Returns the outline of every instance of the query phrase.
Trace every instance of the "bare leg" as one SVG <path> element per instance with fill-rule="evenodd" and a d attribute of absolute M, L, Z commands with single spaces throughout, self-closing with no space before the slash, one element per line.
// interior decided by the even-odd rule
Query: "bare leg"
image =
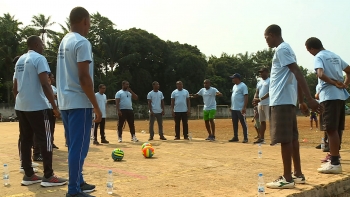
<path fill-rule="evenodd" d="M 311 118 L 310 123 L 310 128 L 313 128 L 313 122 Z"/>
<path fill-rule="evenodd" d="M 318 128 L 318 121 L 316 119 L 315 122 L 316 128 Z"/>
<path fill-rule="evenodd" d="M 209 122 L 209 120 L 205 120 L 205 124 L 207 131 L 209 135 L 210 137 L 211 135 L 211 130 Z"/>
<path fill-rule="evenodd" d="M 299 176 L 303 175 L 302 174 L 301 167 L 300 152 L 299 145 L 299 141 L 297 140 L 293 140 L 293 156 L 292 154 L 294 169 L 294 175 Z"/>
<path fill-rule="evenodd" d="M 284 174 L 283 175 L 286 180 L 286 181 L 290 182 L 292 181 L 291 170 L 292 163 L 293 147 L 293 143 L 291 142 L 287 143 L 281 143 L 281 151 L 283 163 L 284 170 Z"/>
<path fill-rule="evenodd" d="M 215 136 L 215 123 L 213 119 L 210 119 L 211 130 L 212 132 L 212 136 Z"/>
<path fill-rule="evenodd" d="M 327 131 L 329 144 L 330 150 L 331 155 L 334 156 L 339 156 L 339 145 L 340 143 L 338 131 Z"/>

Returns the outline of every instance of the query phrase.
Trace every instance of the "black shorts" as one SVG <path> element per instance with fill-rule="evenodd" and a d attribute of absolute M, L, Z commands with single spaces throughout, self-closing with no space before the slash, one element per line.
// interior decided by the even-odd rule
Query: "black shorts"
<path fill-rule="evenodd" d="M 52 115 L 52 110 L 48 109 L 45 110 L 35 111 L 30 112 L 26 111 L 16 111 L 17 116 L 18 114 L 20 129 L 20 133 L 21 139 L 23 136 L 23 139 L 32 141 L 34 133 L 35 135 L 36 144 L 40 146 L 47 146 L 48 150 L 52 151 L 51 132 L 50 118 Z"/>
<path fill-rule="evenodd" d="M 280 105 L 278 106 L 271 106 L 270 109 L 270 128 L 271 144 L 284 143 L 288 143 L 298 139 L 299 135 L 298 132 L 296 114 L 296 107 L 293 105 Z"/>
<path fill-rule="evenodd" d="M 326 131 L 335 131 L 344 130 L 345 122 L 345 101 L 343 100 L 329 100 L 321 103 L 324 109 L 324 111 L 320 119 L 322 118 L 321 124 L 321 130 Z"/>

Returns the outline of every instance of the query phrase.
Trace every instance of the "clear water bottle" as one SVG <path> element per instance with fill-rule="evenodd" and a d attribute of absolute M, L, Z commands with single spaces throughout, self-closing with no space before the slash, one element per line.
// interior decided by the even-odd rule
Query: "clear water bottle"
<path fill-rule="evenodd" d="M 323 137 L 321 140 L 321 149 L 322 151 L 325 147 L 325 142 Z"/>
<path fill-rule="evenodd" d="M 263 177 L 263 175 L 264 174 L 260 173 L 258 175 L 258 197 L 265 197 L 265 185 Z"/>
<path fill-rule="evenodd" d="M 113 179 L 112 170 L 108 170 L 107 183 L 107 193 L 109 194 L 113 194 Z"/>
<path fill-rule="evenodd" d="M 10 184 L 9 173 L 8 165 L 6 164 L 3 165 L 4 168 L 3 173 L 3 177 L 4 185 L 7 186 Z"/>
<path fill-rule="evenodd" d="M 192 133 L 190 132 L 189 131 L 188 136 L 189 140 L 192 141 Z"/>
<path fill-rule="evenodd" d="M 258 145 L 258 158 L 262 158 L 262 147 L 260 143 Z"/>

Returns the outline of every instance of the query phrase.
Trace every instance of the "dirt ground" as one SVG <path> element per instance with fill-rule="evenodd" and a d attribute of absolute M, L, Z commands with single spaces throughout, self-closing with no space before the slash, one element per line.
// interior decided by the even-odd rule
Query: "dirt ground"
<path fill-rule="evenodd" d="M 84 175 L 86 182 L 97 185 L 97 190 L 91 195 L 100 196 L 131 196 L 178 197 L 240 196 L 244 197 L 257 196 L 257 173 L 263 173 L 265 182 L 270 182 L 282 174 L 282 165 L 279 146 L 269 146 L 269 128 L 266 136 L 267 144 L 263 146 L 263 159 L 257 159 L 257 146 L 252 144 L 256 133 L 253 129 L 253 124 L 248 117 L 249 129 L 249 144 L 226 142 L 233 136 L 231 120 L 225 119 L 219 119 L 215 120 L 217 131 L 217 142 L 209 142 L 202 140 L 207 136 L 203 120 L 189 120 L 189 130 L 193 133 L 194 141 L 174 141 L 174 123 L 171 119 L 164 121 L 164 131 L 168 141 L 159 141 L 157 135 L 152 143 L 155 149 L 155 157 L 146 160 L 141 154 L 141 145 L 149 138 L 148 127 L 148 121 L 136 121 L 137 138 L 141 141 L 136 143 L 130 141 L 128 127 L 127 125 L 123 134 L 124 143 L 117 143 L 116 128 L 116 121 L 108 121 L 106 135 L 111 144 L 97 146 L 91 145 L 84 167 Z M 346 178 L 350 176 L 350 147 L 348 131 L 350 126 L 348 125 L 344 134 L 341 153 L 342 157 L 343 174 L 337 175 L 330 175 L 318 174 L 316 170 L 320 165 L 320 160 L 326 154 L 314 148 L 320 141 L 323 134 L 319 131 L 310 130 L 309 119 L 301 116 L 298 120 L 301 143 L 301 156 L 303 171 L 307 179 L 307 185 L 297 185 L 296 189 L 284 190 L 276 190 L 266 189 L 267 196 L 281 197 L 311 189 L 315 187 Z M 0 131 L 2 138 L 0 142 L 0 163 L 9 163 L 11 187 L 0 186 L 0 196 L 14 197 L 25 196 L 49 197 L 65 196 L 67 186 L 48 188 L 41 188 L 39 184 L 26 187 L 19 185 L 23 175 L 19 172 L 19 163 L 17 146 L 18 134 L 18 123 L 0 123 Z M 63 126 L 58 122 L 55 134 L 55 144 L 61 148 L 54 151 L 54 170 L 58 176 L 67 177 L 67 150 L 64 144 Z M 106 195 L 106 175 L 110 168 L 114 174 L 114 195 Z M 122 162 L 113 162 L 111 158 L 111 151 L 116 148 L 121 148 L 126 154 Z M 239 139 L 243 139 L 241 126 L 239 128 Z M 42 175 L 42 166 L 40 166 L 38 175 Z M 147 133 L 140 133 L 143 129 Z M 155 123 L 155 129 L 157 134 L 157 127 Z M 350 117 L 346 117 L 348 123 Z"/>

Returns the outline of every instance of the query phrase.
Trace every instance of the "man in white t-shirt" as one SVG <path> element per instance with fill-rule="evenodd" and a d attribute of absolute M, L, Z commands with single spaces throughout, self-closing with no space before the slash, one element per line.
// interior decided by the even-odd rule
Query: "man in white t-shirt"
<path fill-rule="evenodd" d="M 190 103 L 189 92 L 185 89 L 183 88 L 183 84 L 180 80 L 176 82 L 177 89 L 172 92 L 171 97 L 171 105 L 172 115 L 175 121 L 175 136 L 174 140 L 180 140 L 180 123 L 182 120 L 184 140 L 185 139 L 186 140 L 190 139 L 188 137 L 188 114 L 189 116 L 191 112 L 190 109 Z"/>
<path fill-rule="evenodd" d="M 163 130 L 163 120 L 162 118 L 165 113 L 164 108 L 164 98 L 163 94 L 159 89 L 159 83 L 156 81 L 152 82 L 153 90 L 149 92 L 147 96 L 149 111 L 150 115 L 149 124 L 149 129 L 150 135 L 149 140 L 153 140 L 154 134 L 154 122 L 156 118 L 157 120 L 160 139 L 161 140 L 168 140 L 164 137 Z"/>
<path fill-rule="evenodd" d="M 248 100 L 248 89 L 245 83 L 241 81 L 241 75 L 237 73 L 229 77 L 231 78 L 233 83 L 235 84 L 232 89 L 231 104 L 231 116 L 233 125 L 234 137 L 228 142 L 237 142 L 239 141 L 238 136 L 238 122 L 240 121 L 241 124 L 243 129 L 244 141 L 243 139 L 242 143 L 248 143 L 248 133 L 246 119 L 245 114 L 246 116 L 246 111 Z"/>
<path fill-rule="evenodd" d="M 262 79 L 257 84 L 257 86 L 253 101 L 254 106 L 258 105 L 258 109 L 260 125 L 259 134 L 258 138 L 260 138 L 253 144 L 260 143 L 265 143 L 264 138 L 264 136 L 266 128 L 266 123 L 269 119 L 269 86 L 270 84 L 269 71 L 267 68 L 263 68 L 259 70 L 259 74 Z"/>
<path fill-rule="evenodd" d="M 65 197 L 76 196 L 92 197 L 85 192 L 91 192 L 95 190 L 95 185 L 86 183 L 82 174 L 84 161 L 87 156 L 90 144 L 91 129 L 92 121 L 92 114 L 94 110 L 95 118 L 94 122 L 101 122 L 102 115 L 95 96 L 93 84 L 93 71 L 94 69 L 91 44 L 86 38 L 90 28 L 90 15 L 88 11 L 81 7 L 74 7 L 70 13 L 69 18 L 71 31 L 65 35 L 60 44 L 57 59 L 57 88 L 58 102 L 61 112 L 68 145 L 68 156 L 69 178 L 68 191 Z"/>
<path fill-rule="evenodd" d="M 264 35 L 268 46 L 272 48 L 277 47 L 272 61 L 272 65 L 270 79 L 269 95 L 270 101 L 270 128 L 271 144 L 274 145 L 280 142 L 283 165 L 283 175 L 276 180 L 266 184 L 268 188 L 277 189 L 294 188 L 296 183 L 305 183 L 305 179 L 301 169 L 300 155 L 296 111 L 297 95 L 298 97 L 300 110 L 305 115 L 309 115 L 309 108 L 303 101 L 305 96 L 311 109 L 318 112 L 323 109 L 316 100 L 311 95 L 307 83 L 296 62 L 296 57 L 289 44 L 285 43 L 282 38 L 281 29 L 278 25 L 270 25 L 265 31 Z M 293 157 L 294 170 L 294 174 L 292 174 L 292 159 Z"/>
<path fill-rule="evenodd" d="M 191 94 L 190 97 L 193 98 L 197 98 L 198 96 L 202 96 L 203 98 L 204 105 L 203 112 L 203 117 L 208 134 L 208 138 L 206 138 L 206 140 L 213 141 L 215 141 L 215 122 L 214 122 L 216 111 L 216 96 L 222 96 L 222 92 L 221 94 L 216 88 L 212 87 L 211 88 L 211 83 L 209 79 L 205 79 L 204 82 L 204 88 L 202 88 L 195 94 Z"/>
<path fill-rule="evenodd" d="M 102 113 L 102 118 L 100 123 L 95 123 L 94 126 L 94 139 L 93 144 L 95 145 L 99 145 L 99 143 L 97 140 L 97 132 L 99 125 L 100 127 L 101 143 L 109 144 L 108 143 L 110 142 L 106 140 L 105 133 L 105 128 L 106 110 L 107 98 L 105 94 L 104 94 L 106 90 L 106 86 L 104 84 L 100 84 L 99 87 L 99 92 L 96 93 L 95 96 L 100 109 Z"/>
<path fill-rule="evenodd" d="M 330 161 L 317 170 L 319 173 L 336 174 L 342 173 L 342 167 L 339 160 L 340 136 L 341 138 L 339 131 L 344 130 L 345 122 L 345 100 L 349 99 L 349 94 L 346 89 L 350 83 L 350 66 L 337 55 L 334 53 L 325 49 L 324 48 L 321 41 L 317 38 L 313 37 L 307 40 L 305 44 L 308 51 L 315 56 L 314 65 L 319 80 L 318 80 L 320 89 L 319 96 L 319 100 L 325 111 L 322 114 L 322 121 L 321 130 L 327 132 L 329 142 L 330 154 Z M 345 80 L 343 74 L 343 70 L 346 75 Z"/>

